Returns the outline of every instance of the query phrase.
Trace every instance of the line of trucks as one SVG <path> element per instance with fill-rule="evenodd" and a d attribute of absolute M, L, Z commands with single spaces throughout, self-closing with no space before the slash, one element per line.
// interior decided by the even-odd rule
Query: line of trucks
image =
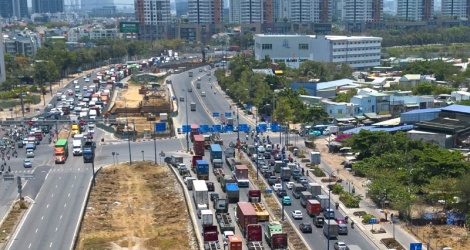
<path fill-rule="evenodd" d="M 83 156 L 84 163 L 92 163 L 94 159 L 95 155 L 95 150 L 96 146 L 95 142 L 89 140 L 85 140 L 83 134 L 75 135 L 72 142 L 72 147 L 73 156 Z M 54 147 L 54 158 L 56 164 L 64 164 L 68 158 L 69 154 L 68 139 L 59 139 L 56 143 Z"/>

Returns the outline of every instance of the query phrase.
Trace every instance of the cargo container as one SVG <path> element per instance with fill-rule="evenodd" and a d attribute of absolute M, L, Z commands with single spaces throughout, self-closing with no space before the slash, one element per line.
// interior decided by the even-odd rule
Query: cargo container
<path fill-rule="evenodd" d="M 294 183 L 292 190 L 293 196 L 297 199 L 301 198 L 300 197 L 301 192 L 306 191 L 306 189 L 302 184 L 298 183 Z"/>
<path fill-rule="evenodd" d="M 229 183 L 236 183 L 236 179 L 235 181 L 231 175 L 225 175 L 220 177 L 219 176 L 219 181 L 221 184 L 221 188 L 223 192 L 226 192 L 226 185 Z"/>
<path fill-rule="evenodd" d="M 226 158 L 226 162 L 228 166 L 231 170 L 232 171 L 234 171 L 236 165 L 242 165 L 242 163 L 236 159 L 234 158 Z"/>
<path fill-rule="evenodd" d="M 323 232 L 324 236 L 330 239 L 334 239 L 338 237 L 338 225 L 336 221 L 334 220 L 326 220 L 324 221 Z"/>
<path fill-rule="evenodd" d="M 209 180 L 209 165 L 207 161 L 205 160 L 198 160 L 196 161 L 196 165 L 197 179 L 200 180 Z"/>
<path fill-rule="evenodd" d="M 229 203 L 235 203 L 239 201 L 239 188 L 237 184 L 238 183 L 228 183 L 227 182 L 226 187 L 227 196 Z"/>
<path fill-rule="evenodd" d="M 210 147 L 210 159 L 212 163 L 214 159 L 218 159 L 222 160 L 222 150 L 220 145 L 218 144 L 211 144 Z"/>
<path fill-rule="evenodd" d="M 310 152 L 311 164 L 318 165 L 321 163 L 321 157 L 320 152 Z"/>
<path fill-rule="evenodd" d="M 246 236 L 247 230 L 247 226 L 251 224 L 258 224 L 258 216 L 251 203 L 247 202 L 238 202 L 237 205 L 236 213 L 237 221 L 240 227 L 240 230 L 244 236 Z"/>
<path fill-rule="evenodd" d="M 239 187 L 249 187 L 248 171 L 248 167 L 245 165 L 236 165 L 233 174 L 234 178 L 237 182 Z"/>
<path fill-rule="evenodd" d="M 300 200 L 301 206 L 305 208 L 307 204 L 307 201 L 311 199 L 314 199 L 315 195 L 314 197 L 310 192 L 306 191 L 302 191 L 300 194 Z"/>
<path fill-rule="evenodd" d="M 192 181 L 193 185 L 193 198 L 196 205 L 200 205 L 204 204 L 208 206 L 209 202 L 208 193 L 208 189 L 205 181 L 201 180 L 194 180 Z"/>
<path fill-rule="evenodd" d="M 277 173 L 281 173 L 281 170 L 284 165 L 282 161 L 275 161 L 274 167 L 274 171 Z"/>
<path fill-rule="evenodd" d="M 235 236 L 228 236 L 228 250 L 242 250 L 243 244 L 242 245 L 242 240 L 239 236 L 233 235 Z"/>
<path fill-rule="evenodd" d="M 196 155 L 204 156 L 205 154 L 204 141 L 204 137 L 201 135 L 194 135 L 193 146 L 195 156 Z"/>
<path fill-rule="evenodd" d="M 247 242 L 262 242 L 263 238 L 262 231 L 262 226 L 258 224 L 251 224 L 247 226 L 247 230 L 246 237 Z"/>
<path fill-rule="evenodd" d="M 272 222 L 267 223 L 265 230 L 265 237 L 266 241 L 271 248 L 272 249 L 287 249 L 288 247 L 288 240 L 287 233 L 283 232 L 282 224 L 280 222 L 276 221 L 272 221 Z"/>
<path fill-rule="evenodd" d="M 213 224 L 213 218 L 214 216 L 212 211 L 208 209 L 206 210 L 202 210 L 201 213 L 202 226 L 204 227 L 208 226 L 212 226 Z"/>
<path fill-rule="evenodd" d="M 202 160 L 203 158 L 202 156 L 198 155 L 194 155 L 192 158 L 191 164 L 191 168 L 195 168 L 196 166 L 197 159 L 198 160 Z"/>
<path fill-rule="evenodd" d="M 232 220 L 232 219 L 228 213 L 223 213 L 219 214 L 216 214 L 216 218 L 220 229 L 220 233 L 222 234 L 226 231 L 230 231 L 234 232 L 235 230 L 235 225 Z"/>
<path fill-rule="evenodd" d="M 309 183 L 308 186 L 309 184 L 307 191 L 308 191 L 314 196 L 321 195 L 321 185 L 317 183 Z"/>
<path fill-rule="evenodd" d="M 306 205 L 307 203 L 306 208 L 307 214 L 311 217 L 315 216 L 319 216 L 321 212 L 321 206 L 318 200 L 312 199 L 308 199 Z"/>
<path fill-rule="evenodd" d="M 203 233 L 204 249 L 208 249 L 206 250 L 213 249 L 220 249 L 219 243 L 218 240 L 218 232 L 216 224 L 211 226 L 207 226 L 203 228 Z"/>
<path fill-rule="evenodd" d="M 314 198 L 316 198 L 316 200 L 318 200 L 321 206 L 321 210 L 324 211 L 329 208 L 331 207 L 330 201 L 328 197 L 328 195 L 318 195 Z"/>
<path fill-rule="evenodd" d="M 281 170 L 281 179 L 284 181 L 290 181 L 291 177 L 291 169 L 288 167 L 283 167 Z"/>

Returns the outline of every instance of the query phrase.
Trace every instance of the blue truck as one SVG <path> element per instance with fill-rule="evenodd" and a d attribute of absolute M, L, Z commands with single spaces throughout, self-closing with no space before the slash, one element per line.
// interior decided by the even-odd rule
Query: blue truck
<path fill-rule="evenodd" d="M 197 160 L 196 163 L 197 179 L 200 180 L 209 180 L 209 163 L 205 160 Z"/>
<path fill-rule="evenodd" d="M 94 161 L 95 151 L 96 143 L 91 141 L 86 141 L 84 145 L 83 146 L 83 151 L 82 149 L 83 155 L 84 163 L 91 163 Z"/>
<path fill-rule="evenodd" d="M 227 183 L 226 186 L 227 196 L 229 203 L 237 203 L 239 200 L 239 188 L 237 183 Z"/>
<path fill-rule="evenodd" d="M 219 159 L 222 160 L 222 150 L 220 145 L 218 144 L 211 144 L 210 147 L 210 159 L 212 163 L 215 159 Z"/>

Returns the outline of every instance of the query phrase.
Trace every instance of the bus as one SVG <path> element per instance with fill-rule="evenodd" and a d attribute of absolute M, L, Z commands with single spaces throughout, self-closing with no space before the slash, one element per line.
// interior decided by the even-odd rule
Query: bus
<path fill-rule="evenodd" d="M 196 103 L 195 102 L 191 102 L 190 105 L 191 111 L 196 111 Z"/>

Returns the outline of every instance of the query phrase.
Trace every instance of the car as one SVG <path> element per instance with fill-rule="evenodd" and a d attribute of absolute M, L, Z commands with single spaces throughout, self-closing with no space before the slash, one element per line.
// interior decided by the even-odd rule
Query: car
<path fill-rule="evenodd" d="M 61 96 L 61 100 L 65 100 L 67 97 L 65 94 Z M 73 93 L 72 92 L 72 94 L 73 94 Z"/>
<path fill-rule="evenodd" d="M 276 192 L 276 193 L 278 197 L 282 197 L 287 196 L 287 191 L 284 189 L 278 189 Z"/>
<path fill-rule="evenodd" d="M 89 77 L 87 78 L 91 77 L 91 74 L 87 74 L 86 77 Z"/>
<path fill-rule="evenodd" d="M 93 133 L 88 133 L 87 135 L 87 139 L 93 139 Z"/>
<path fill-rule="evenodd" d="M 303 176 L 299 177 L 297 181 L 298 183 L 307 182 L 308 183 L 307 177 Z"/>
<path fill-rule="evenodd" d="M 264 172 L 263 175 L 266 179 L 269 179 L 270 177 L 275 175 L 273 171 L 274 170 L 268 170 Z"/>
<path fill-rule="evenodd" d="M 334 247 L 335 250 L 349 250 L 348 246 L 343 242 L 335 242 Z"/>
<path fill-rule="evenodd" d="M 327 219 L 335 219 L 335 213 L 333 209 L 327 209 L 323 212 L 323 216 Z"/>
<path fill-rule="evenodd" d="M 34 151 L 30 149 L 29 148 L 26 152 L 27 159 L 28 158 L 34 158 L 35 156 Z"/>
<path fill-rule="evenodd" d="M 81 101 L 83 100 L 83 98 L 82 94 L 78 94 L 77 97 L 78 100 Z"/>
<path fill-rule="evenodd" d="M 273 186 L 273 190 L 276 191 L 280 189 L 282 189 L 282 184 L 280 183 L 275 183 Z"/>
<path fill-rule="evenodd" d="M 83 86 L 83 91 L 87 91 L 88 87 L 87 86 Z"/>
<path fill-rule="evenodd" d="M 257 154 L 252 154 L 251 159 L 254 163 L 255 161 L 256 163 L 257 157 L 258 159 Z"/>
<path fill-rule="evenodd" d="M 269 167 L 265 165 L 260 165 L 261 172 L 264 173 L 269 170 Z"/>
<path fill-rule="evenodd" d="M 265 150 L 265 147 L 261 145 L 257 147 L 257 151 L 261 154 L 264 154 Z"/>
<path fill-rule="evenodd" d="M 73 96 L 74 94 L 74 92 L 73 91 L 69 91 L 68 93 L 67 91 L 68 96 Z"/>
<path fill-rule="evenodd" d="M 89 78 L 85 78 L 85 82 L 89 82 L 91 80 Z"/>
<path fill-rule="evenodd" d="M 184 97 L 180 97 L 179 100 L 182 102 L 184 102 Z"/>
<path fill-rule="evenodd" d="M 78 84 L 78 80 L 74 80 L 73 82 L 74 84 Z"/>
<path fill-rule="evenodd" d="M 294 210 L 293 212 L 292 210 L 292 217 L 295 219 L 302 219 L 303 217 L 302 211 L 298 210 Z"/>
<path fill-rule="evenodd" d="M 276 161 L 282 160 L 282 156 L 279 154 L 275 154 L 274 159 Z"/>
<path fill-rule="evenodd" d="M 210 200 L 213 201 L 217 200 L 219 198 L 219 194 L 217 193 L 211 193 L 210 196 Z"/>
<path fill-rule="evenodd" d="M 343 218 L 336 218 L 335 221 L 339 224 L 347 224 L 346 220 Z"/>
<path fill-rule="evenodd" d="M 270 159 L 271 158 L 271 154 L 269 152 L 265 152 L 264 155 L 264 159 Z"/>
<path fill-rule="evenodd" d="M 94 128 L 90 128 L 89 126 L 88 131 L 89 134 L 94 134 Z"/>
<path fill-rule="evenodd" d="M 286 185 L 287 189 L 291 190 L 293 188 L 294 182 L 287 182 Z"/>
<path fill-rule="evenodd" d="M 348 233 L 348 226 L 344 224 L 339 224 L 338 227 L 338 234 L 343 235 L 347 235 Z"/>
<path fill-rule="evenodd" d="M 32 168 L 32 164 L 31 160 L 27 159 L 24 159 L 23 162 L 23 167 L 26 168 Z"/>
<path fill-rule="evenodd" d="M 304 223 L 300 223 L 299 226 L 299 230 L 303 233 L 312 233 L 312 225 L 310 223 L 302 222 Z"/>
<path fill-rule="evenodd" d="M 291 200 L 290 196 L 284 196 L 282 200 L 283 205 L 290 206 L 292 204 L 292 200 Z"/>
<path fill-rule="evenodd" d="M 86 75 L 82 75 L 84 76 L 81 78 L 86 79 Z"/>
<path fill-rule="evenodd" d="M 206 184 L 208 191 L 213 192 L 215 191 L 215 187 L 213 182 L 206 181 Z"/>
<path fill-rule="evenodd" d="M 273 185 L 277 183 L 281 183 L 279 182 L 279 178 L 276 176 L 270 176 L 268 179 L 268 183 L 269 185 Z"/>
<path fill-rule="evenodd" d="M 201 96 L 204 97 L 206 96 L 206 92 L 202 91 L 204 92 L 201 92 Z"/>

